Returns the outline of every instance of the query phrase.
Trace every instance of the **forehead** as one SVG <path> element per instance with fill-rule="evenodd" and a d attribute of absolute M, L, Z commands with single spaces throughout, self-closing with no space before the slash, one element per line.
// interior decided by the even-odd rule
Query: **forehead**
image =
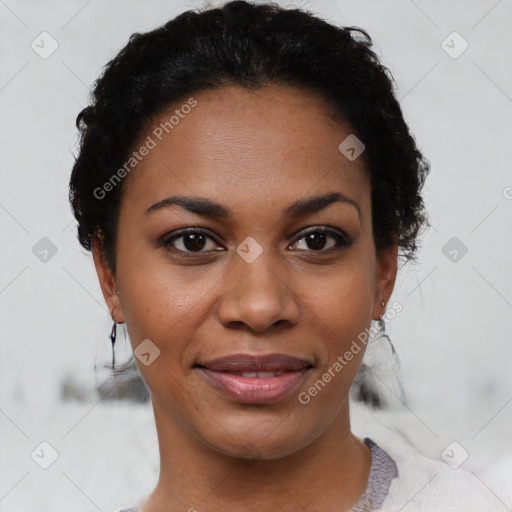
<path fill-rule="evenodd" d="M 348 160 L 337 147 L 351 132 L 349 124 L 337 122 L 330 115 L 326 102 L 317 94 L 310 91 L 279 85 L 269 85 L 259 89 L 247 89 L 237 86 L 232 86 L 206 91 L 193 95 L 194 103 L 187 98 L 162 111 L 148 122 L 135 148 L 152 139 L 154 146 L 130 174 L 124 195 L 129 195 L 131 202 L 145 204 L 157 201 L 166 195 L 181 193 L 214 198 L 222 202 L 231 198 L 233 202 L 250 200 L 287 201 L 307 194 L 328 192 L 334 189 L 349 195 L 364 206 L 369 190 L 364 155 L 353 161 Z M 191 108 L 184 105 L 196 104 Z"/>

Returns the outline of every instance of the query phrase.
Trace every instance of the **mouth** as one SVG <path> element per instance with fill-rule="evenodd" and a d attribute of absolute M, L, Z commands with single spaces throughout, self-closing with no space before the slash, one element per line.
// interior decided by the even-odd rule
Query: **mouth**
<path fill-rule="evenodd" d="M 254 356 L 246 354 L 235 354 L 199 363 L 194 366 L 205 378 L 207 382 L 226 397 L 238 403 L 251 404 L 265 404 L 276 403 L 289 395 L 300 385 L 308 371 L 314 367 L 312 361 L 282 354 L 269 354 L 261 356 Z"/>

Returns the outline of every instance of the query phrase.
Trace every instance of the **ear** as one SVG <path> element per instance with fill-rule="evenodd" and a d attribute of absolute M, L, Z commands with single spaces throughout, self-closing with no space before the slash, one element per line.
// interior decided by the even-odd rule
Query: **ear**
<path fill-rule="evenodd" d="M 375 292 L 372 315 L 372 318 L 376 320 L 381 317 L 385 310 L 385 306 L 382 305 L 382 301 L 386 305 L 393 291 L 396 279 L 398 258 L 398 246 L 396 243 L 380 251 L 377 257 L 376 279 L 375 286 Z"/>
<path fill-rule="evenodd" d="M 98 277 L 102 292 L 104 298 L 113 320 L 118 323 L 123 323 L 125 320 L 120 301 L 119 292 L 114 274 L 111 269 L 106 260 L 102 244 L 98 238 L 95 238 L 92 243 L 92 253 L 95 267 Z"/>

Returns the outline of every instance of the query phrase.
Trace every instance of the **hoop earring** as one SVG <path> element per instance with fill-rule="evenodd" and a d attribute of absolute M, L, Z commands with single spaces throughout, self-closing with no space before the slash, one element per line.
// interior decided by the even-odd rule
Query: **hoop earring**
<path fill-rule="evenodd" d="M 116 339 L 117 333 L 117 323 L 114 321 L 110 337 L 112 345 L 112 370 L 114 370 L 115 362 L 115 352 L 114 347 Z"/>

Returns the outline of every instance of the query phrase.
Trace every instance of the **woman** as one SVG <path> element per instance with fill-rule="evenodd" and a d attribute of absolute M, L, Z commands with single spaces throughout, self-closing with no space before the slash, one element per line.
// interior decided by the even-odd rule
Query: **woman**
<path fill-rule="evenodd" d="M 160 449 L 160 477 L 153 493 L 131 510 L 146 512 L 185 510 L 231 511 L 280 510 L 491 510 L 473 491 L 467 475 L 399 448 L 389 453 L 370 438 L 360 439 L 350 431 L 349 394 L 364 354 L 372 321 L 383 320 L 393 290 L 399 257 L 414 259 L 419 231 L 426 221 L 421 189 L 429 168 L 409 132 L 393 92 L 392 80 L 371 49 L 371 38 L 361 29 L 335 27 L 303 11 L 236 1 L 219 8 L 184 13 L 152 32 L 136 35 L 108 65 L 95 87 L 92 102 L 76 119 L 83 138 L 71 178 L 70 195 L 82 246 L 91 250 L 104 297 L 115 324 L 125 322 L 142 377 L 150 390 Z M 416 500 L 421 476 L 436 472 L 438 499 L 428 489 Z M 450 492 L 458 508 L 445 504 Z"/>

